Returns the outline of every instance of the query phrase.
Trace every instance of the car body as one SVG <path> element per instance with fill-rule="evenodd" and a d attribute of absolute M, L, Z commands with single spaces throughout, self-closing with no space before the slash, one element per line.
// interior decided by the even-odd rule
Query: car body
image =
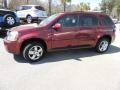
<path fill-rule="evenodd" d="M 34 20 L 39 20 L 37 19 L 42 20 L 47 17 L 47 13 L 44 8 L 38 5 L 23 5 L 16 8 L 16 13 L 21 20 L 26 20 L 28 24 L 29 23 L 30 23 Z"/>
<path fill-rule="evenodd" d="M 8 52 L 15 54 L 22 54 L 25 59 L 31 62 L 35 62 L 40 60 L 40 58 L 42 58 L 46 52 L 57 50 L 69 49 L 78 48 L 95 48 L 97 52 L 102 53 L 106 51 L 111 43 L 115 38 L 115 26 L 112 20 L 106 15 L 102 13 L 88 12 L 63 12 L 65 13 L 61 13 L 53 15 L 47 18 L 40 23 L 40 25 L 34 24 L 28 25 L 24 25 L 13 28 L 11 30 L 8 34 L 8 36 L 4 39 L 4 43 L 6 48 Z M 30 57 L 28 53 L 37 55 L 42 54 L 39 58 L 35 59 L 32 60 Z M 39 49 L 38 51 L 37 53 L 37 49 Z M 35 48 L 35 52 L 34 50 Z"/>
<path fill-rule="evenodd" d="M 118 23 L 118 19 L 112 18 L 113 21 L 116 25 Z"/>
<path fill-rule="evenodd" d="M 12 11 L 4 9 L 0 9 L 0 27 L 11 27 L 19 25 L 19 19 L 16 14 Z"/>

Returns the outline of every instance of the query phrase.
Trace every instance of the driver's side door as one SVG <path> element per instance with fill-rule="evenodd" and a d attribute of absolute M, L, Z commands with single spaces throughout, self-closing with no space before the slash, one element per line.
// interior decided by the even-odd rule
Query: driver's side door
<path fill-rule="evenodd" d="M 53 30 L 52 44 L 52 48 L 54 49 L 63 48 L 67 48 L 71 47 L 76 46 L 75 31 L 77 29 L 78 19 L 78 15 L 74 14 L 76 15 L 72 14 L 69 15 L 66 15 L 61 18 L 56 22 L 59 23 L 63 26 L 57 30 Z"/>

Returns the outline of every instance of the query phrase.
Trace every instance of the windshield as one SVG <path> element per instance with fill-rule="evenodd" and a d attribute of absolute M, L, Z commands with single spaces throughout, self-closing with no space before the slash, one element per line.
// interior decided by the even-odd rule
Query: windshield
<path fill-rule="evenodd" d="M 43 20 L 39 25 L 42 26 L 46 26 L 47 25 L 53 20 L 60 15 L 62 14 L 60 12 L 59 14 L 55 14 Z"/>

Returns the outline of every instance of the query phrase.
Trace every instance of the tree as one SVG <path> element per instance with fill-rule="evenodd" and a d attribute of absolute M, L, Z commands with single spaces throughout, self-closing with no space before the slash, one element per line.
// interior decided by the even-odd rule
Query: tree
<path fill-rule="evenodd" d="M 119 19 L 120 19 L 120 0 L 102 0 L 101 4 L 100 5 L 102 11 L 104 12 L 108 12 L 109 15 L 116 17 Z"/>
<path fill-rule="evenodd" d="M 117 7 L 117 15 L 119 21 L 120 18 L 120 3 Z"/>
<path fill-rule="evenodd" d="M 64 13 L 66 10 L 67 3 L 70 3 L 71 5 L 71 0 L 60 0 L 63 5 L 64 9 Z"/>
<path fill-rule="evenodd" d="M 101 4 L 100 5 L 102 11 L 106 13 L 110 14 L 115 6 L 115 4 L 116 0 L 102 0 Z"/>
<path fill-rule="evenodd" d="M 80 3 L 81 4 L 77 5 L 76 10 L 79 11 L 85 11 L 90 10 L 90 4 L 88 3 L 82 3 L 84 2 Z"/>
<path fill-rule="evenodd" d="M 48 0 L 49 6 L 49 15 L 51 15 L 51 8 L 52 0 Z"/>
<path fill-rule="evenodd" d="M 4 8 L 7 8 L 7 0 L 3 0 Z"/>
<path fill-rule="evenodd" d="M 26 4 L 35 4 L 43 6 L 44 4 L 39 0 L 10 0 L 9 5 L 8 3 L 8 8 L 12 10 L 13 10 L 18 6 Z"/>

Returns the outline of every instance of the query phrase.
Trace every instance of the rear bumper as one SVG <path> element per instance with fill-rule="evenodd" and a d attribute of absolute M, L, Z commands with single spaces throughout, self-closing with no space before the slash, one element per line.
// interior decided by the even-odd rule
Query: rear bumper
<path fill-rule="evenodd" d="M 4 40 L 4 45 L 6 49 L 9 53 L 18 54 L 20 54 L 20 50 L 19 43 L 16 41 L 9 41 L 5 39 Z"/>

